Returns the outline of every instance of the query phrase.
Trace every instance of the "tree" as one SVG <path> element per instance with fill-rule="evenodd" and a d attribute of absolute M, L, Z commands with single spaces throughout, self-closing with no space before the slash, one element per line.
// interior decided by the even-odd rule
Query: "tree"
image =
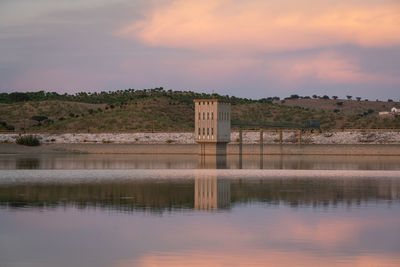
<path fill-rule="evenodd" d="M 15 92 L 9 94 L 9 98 L 11 102 L 17 102 L 28 101 L 30 99 L 29 95 L 25 93 Z"/>
<path fill-rule="evenodd" d="M 45 116 L 41 116 L 35 115 L 37 116 L 33 116 L 32 115 L 31 120 L 35 120 L 36 121 L 40 124 L 41 121 L 48 119 L 49 118 Z"/>
<path fill-rule="evenodd" d="M 336 100 L 337 98 L 338 100 L 338 96 L 332 96 L 332 98 Z"/>
<path fill-rule="evenodd" d="M 350 100 L 352 99 L 352 96 L 348 95 L 346 95 L 347 99 Z"/>
<path fill-rule="evenodd" d="M 324 99 L 330 99 L 329 96 L 325 95 L 321 98 Z"/>
<path fill-rule="evenodd" d="M 316 99 L 319 97 L 315 94 L 311 96 L 315 99 Z"/>
<path fill-rule="evenodd" d="M 35 115 L 37 116 L 33 116 L 32 115 L 31 120 L 34 120 L 38 122 L 37 126 L 41 126 L 41 122 L 48 119 L 49 118 L 45 116 L 41 116 Z"/>
<path fill-rule="evenodd" d="M 361 97 L 356 97 L 357 101 L 360 101 L 361 99 Z"/>

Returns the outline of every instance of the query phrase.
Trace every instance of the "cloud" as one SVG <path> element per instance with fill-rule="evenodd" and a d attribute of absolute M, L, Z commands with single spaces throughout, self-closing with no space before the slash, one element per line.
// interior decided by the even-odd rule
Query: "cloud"
<path fill-rule="evenodd" d="M 326 82 L 332 84 L 357 84 L 368 83 L 399 84 L 400 80 L 398 77 L 382 73 L 369 73 L 362 70 L 357 59 L 352 57 L 346 57 L 334 52 L 325 52 L 310 56 L 302 56 L 289 59 L 282 59 L 271 61 L 268 69 L 283 81 L 290 83 L 310 79 L 314 79 L 322 82 Z"/>
<path fill-rule="evenodd" d="M 128 266 L 154 267 L 157 266 L 172 266 L 176 267 L 183 266 L 274 266 L 362 266 L 398 266 L 399 262 L 391 255 L 359 255 L 343 260 L 336 258 L 326 258 L 322 256 L 318 256 L 306 251 L 305 252 L 281 251 L 271 250 L 231 251 L 224 253 L 218 253 L 218 251 L 206 251 L 187 251 L 179 253 L 159 253 L 152 255 L 147 255 L 138 261 L 134 260 L 122 260 L 114 265 L 119 267 Z"/>
<path fill-rule="evenodd" d="M 205 50 L 230 50 L 243 52 L 256 51 L 286 51 L 349 44 L 367 47 L 383 47 L 400 45 L 400 1 L 363 1 L 359 0 L 347 1 L 318 1 L 304 0 L 264 1 L 260 0 L 248 1 L 226 0 L 175 0 L 155 6 L 149 13 L 144 14 L 144 18 L 118 30 L 117 35 L 129 38 L 138 39 L 145 44 L 152 46 Z"/>

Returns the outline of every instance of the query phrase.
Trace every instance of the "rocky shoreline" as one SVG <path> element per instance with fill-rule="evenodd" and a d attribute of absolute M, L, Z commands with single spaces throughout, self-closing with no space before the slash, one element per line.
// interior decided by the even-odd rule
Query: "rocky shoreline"
<path fill-rule="evenodd" d="M 44 144 L 76 144 L 85 143 L 144 144 L 195 144 L 194 139 L 194 133 L 184 133 L 75 133 L 51 134 L 45 133 L 33 134 Z M 301 143 L 304 144 L 400 144 L 400 132 L 394 131 L 387 131 L 383 132 L 379 131 L 362 131 L 358 132 L 352 131 L 342 131 L 344 132 L 304 133 L 301 134 Z M 259 144 L 260 137 L 260 133 L 256 131 L 243 131 L 243 144 Z M 265 131 L 263 134 L 263 144 L 280 144 L 280 133 L 275 131 Z M 299 142 L 298 132 L 286 132 L 284 131 L 282 135 L 282 144 L 295 144 Z M 20 134 L 6 134 L 4 133 L 0 135 L 0 143 L 14 143 Z M 239 143 L 239 132 L 231 132 L 231 144 Z"/>

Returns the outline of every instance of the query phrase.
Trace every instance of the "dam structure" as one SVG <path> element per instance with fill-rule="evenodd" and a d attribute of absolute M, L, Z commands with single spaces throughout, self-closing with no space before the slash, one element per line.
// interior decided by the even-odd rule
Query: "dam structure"
<path fill-rule="evenodd" d="M 230 143 L 231 125 L 231 106 L 229 102 L 217 99 L 194 99 L 195 107 L 195 140 L 199 145 L 199 155 L 226 155 L 227 143 Z"/>

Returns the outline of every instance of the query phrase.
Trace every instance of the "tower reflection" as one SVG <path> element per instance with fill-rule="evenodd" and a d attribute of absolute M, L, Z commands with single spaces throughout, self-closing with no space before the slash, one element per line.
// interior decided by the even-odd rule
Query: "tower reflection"
<path fill-rule="evenodd" d="M 198 174 L 195 178 L 194 203 L 194 208 L 197 210 L 210 210 L 225 209 L 230 207 L 230 179 L 218 179 L 216 174 L 207 175 L 203 174 Z"/>
<path fill-rule="evenodd" d="M 198 169 L 226 169 L 227 167 L 227 156 L 226 154 L 218 155 L 211 155 L 199 154 L 198 157 Z"/>
<path fill-rule="evenodd" d="M 199 210 L 210 210 L 225 209 L 230 207 L 230 180 L 218 178 L 217 174 L 198 172 L 196 172 L 195 177 L 194 204 L 194 209 Z M 199 155 L 198 164 L 198 169 L 225 169 L 227 165 L 226 154 L 224 155 Z"/>

